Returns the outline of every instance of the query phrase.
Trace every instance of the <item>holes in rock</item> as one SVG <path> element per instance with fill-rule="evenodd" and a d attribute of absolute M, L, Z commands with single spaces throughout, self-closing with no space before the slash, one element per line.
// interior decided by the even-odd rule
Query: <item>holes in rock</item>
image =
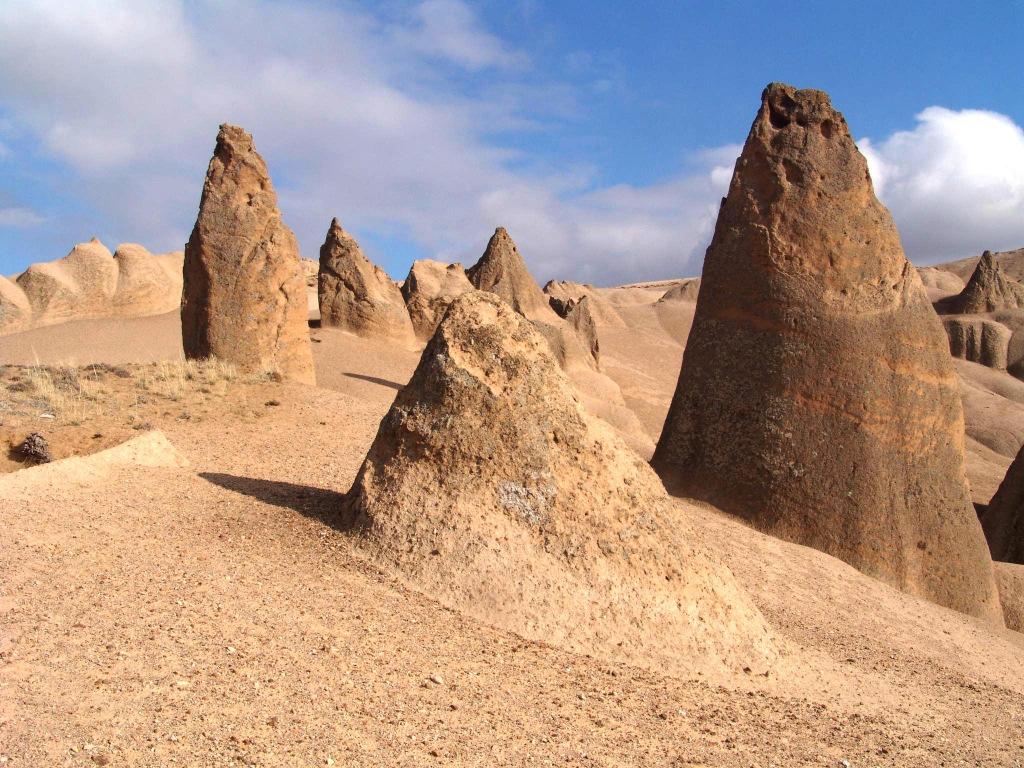
<path fill-rule="evenodd" d="M 804 179 L 804 175 L 803 171 L 796 163 L 786 158 L 783 162 L 783 167 L 787 181 L 792 184 L 798 184 L 802 183 Z"/>
<path fill-rule="evenodd" d="M 791 122 L 787 115 L 780 111 L 773 105 L 769 103 L 769 117 L 771 125 L 778 130 L 788 126 Z"/>
<path fill-rule="evenodd" d="M 831 120 L 824 120 L 820 125 L 820 130 L 823 137 L 827 140 L 832 138 L 834 126 Z"/>

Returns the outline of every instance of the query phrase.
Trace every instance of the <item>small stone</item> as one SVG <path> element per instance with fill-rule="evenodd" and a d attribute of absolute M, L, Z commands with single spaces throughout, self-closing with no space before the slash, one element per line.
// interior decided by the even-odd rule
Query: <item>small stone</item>
<path fill-rule="evenodd" d="M 177 680 L 175 684 L 177 688 L 182 688 L 182 689 L 190 687 L 189 681 L 183 679 Z"/>
<path fill-rule="evenodd" d="M 436 673 L 429 676 L 429 680 L 437 685 L 444 685 L 444 680 L 442 676 Z"/>

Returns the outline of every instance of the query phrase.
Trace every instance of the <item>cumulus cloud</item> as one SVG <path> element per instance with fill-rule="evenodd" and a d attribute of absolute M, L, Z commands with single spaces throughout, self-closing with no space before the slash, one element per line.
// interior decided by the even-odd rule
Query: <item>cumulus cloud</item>
<path fill-rule="evenodd" d="M 909 257 L 920 263 L 930 263 L 969 256 L 986 249 L 1001 250 L 1024 247 L 1024 131 L 1009 118 L 996 112 L 967 109 L 956 111 L 932 105 L 916 116 L 917 125 L 910 131 L 900 131 L 877 143 L 865 138 L 859 145 L 868 161 L 877 194 L 893 213 Z"/>
<path fill-rule="evenodd" d="M 527 58 L 487 31 L 472 7 L 458 0 L 426 0 L 393 17 L 347 4 L 283 3 L 88 0 L 70 4 L 53 0 L 12 0 L 0 5 L 0 106 L 15 124 L 78 177 L 72 188 L 84 207 L 99 212 L 116 239 L 143 242 L 157 250 L 182 247 L 195 214 L 203 175 L 219 122 L 236 122 L 251 131 L 272 172 L 287 222 L 296 230 L 305 254 L 314 256 L 331 217 L 337 215 L 354 231 L 403 238 L 428 255 L 475 260 L 496 225 L 509 227 L 538 278 L 571 277 L 602 282 L 696 272 L 732 162 L 701 154 L 669 171 L 668 179 L 648 187 L 594 185 L 589 169 L 567 166 L 536 170 L 537 164 L 494 137 L 561 119 L 576 109 L 571 88 L 531 69 Z M 371 253 L 397 274 L 408 267 L 385 253 Z"/>

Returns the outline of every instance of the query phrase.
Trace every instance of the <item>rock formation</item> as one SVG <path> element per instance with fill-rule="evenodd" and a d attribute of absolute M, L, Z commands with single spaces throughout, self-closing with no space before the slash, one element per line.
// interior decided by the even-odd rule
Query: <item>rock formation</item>
<path fill-rule="evenodd" d="M 429 339 L 433 334 L 452 301 L 459 296 L 474 289 L 460 263 L 448 264 L 436 260 L 422 259 L 414 262 L 402 286 L 401 291 L 417 337 L 424 340 Z"/>
<path fill-rule="evenodd" d="M 954 273 L 934 267 L 918 268 L 918 272 L 929 298 L 933 303 L 960 293 L 965 288 L 965 283 Z"/>
<path fill-rule="evenodd" d="M 112 315 L 118 317 L 133 317 L 153 315 L 173 311 L 180 308 L 183 281 L 182 274 L 183 256 L 182 252 L 154 255 L 139 244 L 123 244 L 118 247 L 113 256 L 118 268 L 118 278 L 112 301 Z"/>
<path fill-rule="evenodd" d="M 549 305 L 547 299 L 530 274 L 514 242 L 503 227 L 498 227 L 489 241 L 484 253 L 475 265 L 466 271 L 469 281 L 475 288 L 496 294 L 508 303 L 518 312 L 529 319 L 552 323 L 557 322 L 557 317 Z"/>
<path fill-rule="evenodd" d="M 1016 309 L 1024 306 L 1024 286 L 1005 275 L 991 251 L 985 251 L 979 261 L 971 277 L 961 293 L 938 302 L 937 309 L 943 314 L 978 314 L 998 311 L 1004 309 Z"/>
<path fill-rule="evenodd" d="M 953 356 L 1000 370 L 1005 370 L 1008 363 L 1008 352 L 1012 333 L 1008 327 L 987 318 L 964 316 L 943 316 L 942 321 L 948 337 L 950 352 Z"/>
<path fill-rule="evenodd" d="M 985 509 L 980 515 L 981 523 L 993 560 L 1012 563 L 1024 564 L 1024 448 L 1022 448 L 1013 460 L 996 492 Z"/>
<path fill-rule="evenodd" d="M 574 329 L 593 359 L 595 364 L 600 364 L 600 350 L 597 327 L 591 310 L 592 304 L 590 297 L 584 295 L 569 311 L 565 317 L 566 322 Z"/>
<path fill-rule="evenodd" d="M 686 526 L 680 526 L 655 475 L 614 433 L 580 407 L 542 338 L 533 327 L 497 297 L 474 291 L 455 299 L 428 345 L 410 382 L 398 394 L 345 501 L 345 518 L 358 534 L 361 546 L 380 562 L 396 569 L 441 602 L 505 629 L 579 650 L 676 670 L 706 667 L 766 667 L 775 653 L 764 621 L 725 568 L 694 547 Z"/>
<path fill-rule="evenodd" d="M 964 422 L 957 381 L 943 330 L 927 299 L 916 271 L 906 260 L 890 214 L 875 198 L 865 161 L 854 144 L 842 115 L 833 109 L 826 94 L 772 83 L 766 90 L 719 214 L 714 236 L 706 255 L 699 297 L 675 395 L 652 462 L 671 492 L 702 498 L 778 536 L 822 550 L 893 586 L 963 612 L 1001 622 L 1001 612 L 984 539 L 969 499 L 964 472 Z"/>
<path fill-rule="evenodd" d="M 307 318 L 306 290 L 296 239 L 281 219 L 276 196 L 265 163 L 254 148 L 251 136 L 239 127 L 222 124 L 205 179 L 198 217 L 185 251 L 184 282 L 181 311 L 184 350 L 187 358 L 215 357 L 234 363 L 240 370 L 250 372 L 271 371 L 289 380 L 312 384 L 315 380 Z"/>
<path fill-rule="evenodd" d="M 696 302 L 699 294 L 701 280 L 698 278 L 691 278 L 680 281 L 677 285 L 670 289 L 659 299 L 659 303 L 675 301 Z"/>
<path fill-rule="evenodd" d="M 364 337 L 393 339 L 403 343 L 412 343 L 414 336 L 413 327 L 400 290 L 393 280 L 380 268 L 369 261 L 354 238 L 344 230 L 335 217 L 332 221 L 320 251 L 318 290 L 321 323 L 323 327 L 336 327 Z"/>
<path fill-rule="evenodd" d="M 29 328 L 31 326 L 32 312 L 31 305 L 23 290 L 16 283 L 0 275 L 0 335 L 11 333 Z"/>
<path fill-rule="evenodd" d="M 114 255 L 95 237 L 90 242 L 76 245 L 66 257 L 55 261 L 34 264 L 12 281 L 0 277 L 0 335 L 69 321 L 100 318 L 149 316 L 177 310 L 181 303 L 183 253 L 152 254 L 140 245 L 121 244 Z"/>
<path fill-rule="evenodd" d="M 564 318 L 572 308 L 577 303 L 585 296 L 589 298 L 591 302 L 590 311 L 597 326 L 624 328 L 626 324 L 614 306 L 602 295 L 602 291 L 592 285 L 567 281 L 560 281 L 550 280 L 543 288 L 544 294 L 548 296 L 549 304 L 558 315 Z"/>
<path fill-rule="evenodd" d="M 1003 607 L 1004 618 L 1007 628 L 1019 632 L 1024 632 L 1024 565 L 1002 563 L 996 562 L 994 567 L 1001 603 Z"/>
<path fill-rule="evenodd" d="M 30 301 L 34 325 L 46 325 L 73 319 L 101 317 L 109 314 L 118 279 L 118 268 L 109 251 L 98 239 L 94 238 L 87 243 L 76 245 L 68 255 L 58 261 L 33 264 L 16 279 L 17 283 Z"/>

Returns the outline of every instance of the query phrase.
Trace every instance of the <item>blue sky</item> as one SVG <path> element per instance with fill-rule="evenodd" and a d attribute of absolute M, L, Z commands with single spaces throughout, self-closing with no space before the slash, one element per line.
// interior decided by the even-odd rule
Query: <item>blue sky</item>
<path fill-rule="evenodd" d="M 202 180 L 219 122 L 236 122 L 249 129 L 270 167 L 286 221 L 297 233 L 304 255 L 314 258 L 333 215 L 360 239 L 368 255 L 400 279 L 414 258 L 474 261 L 496 225 L 508 226 L 538 279 L 561 277 L 605 283 L 698 273 L 717 207 L 765 84 L 773 79 L 828 90 L 869 159 L 879 196 L 892 210 L 909 255 L 921 263 L 1024 245 L 1024 91 L 1019 84 L 1019 39 L 1024 29 L 1024 3 L 767 3 L 423 2 L 228 2 L 6 0 L 0 6 L 0 273 L 13 274 L 33 261 L 55 259 L 95 233 L 109 245 L 137 241 L 156 251 L 181 248 L 194 221 Z"/>

